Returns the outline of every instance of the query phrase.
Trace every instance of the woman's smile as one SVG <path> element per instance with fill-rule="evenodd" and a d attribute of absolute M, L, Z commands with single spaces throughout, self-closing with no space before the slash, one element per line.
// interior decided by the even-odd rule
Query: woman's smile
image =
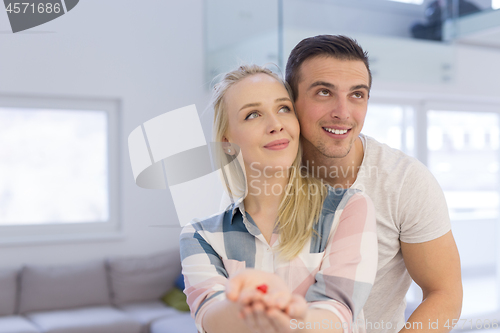
<path fill-rule="evenodd" d="M 273 141 L 263 147 L 272 150 L 282 150 L 288 147 L 290 140 L 286 139 L 280 139 L 282 140 L 277 140 Z"/>

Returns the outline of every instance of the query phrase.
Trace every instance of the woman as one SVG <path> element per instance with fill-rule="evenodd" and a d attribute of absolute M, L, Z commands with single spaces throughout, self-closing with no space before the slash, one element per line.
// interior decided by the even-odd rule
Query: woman
<path fill-rule="evenodd" d="M 233 144 L 242 150 L 248 194 L 221 213 L 186 226 L 179 237 L 187 300 L 199 332 L 290 332 L 296 328 L 311 328 L 306 331 L 339 331 L 363 330 L 362 326 L 352 326 L 353 321 L 363 318 L 361 310 L 367 298 L 375 277 L 377 265 L 377 247 L 374 210 L 369 198 L 357 190 L 338 191 L 305 174 L 301 167 L 300 133 L 290 91 L 282 80 L 268 69 L 254 65 L 243 66 L 227 74 L 215 88 L 212 104 L 215 113 L 214 124 L 215 141 L 225 143 L 227 157 L 235 154 Z"/>

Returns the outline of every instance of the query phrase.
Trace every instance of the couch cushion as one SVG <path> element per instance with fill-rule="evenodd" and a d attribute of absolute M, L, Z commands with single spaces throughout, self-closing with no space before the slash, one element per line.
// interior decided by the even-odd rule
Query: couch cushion
<path fill-rule="evenodd" d="M 108 263 L 111 286 L 113 304 L 117 306 L 135 302 L 143 302 L 159 300 L 161 296 L 173 286 L 176 278 L 181 271 L 179 249 L 173 251 L 158 253 L 153 255 L 123 258 L 109 258 Z"/>
<path fill-rule="evenodd" d="M 194 320 L 189 313 L 183 313 L 179 312 L 176 316 L 159 319 L 153 322 L 150 327 L 150 333 L 180 333 L 178 332 L 187 333 L 198 333 Z"/>
<path fill-rule="evenodd" d="M 130 318 L 122 312 L 111 307 L 92 307 L 90 308 L 45 312 L 32 313 L 25 315 L 38 326 L 43 333 L 136 333 L 140 333 L 142 324 Z"/>
<path fill-rule="evenodd" d="M 165 306 L 162 302 L 158 301 L 142 303 L 128 304 L 122 306 L 119 308 L 131 317 L 144 324 L 149 325 L 153 321 L 165 317 L 170 317 L 178 315 L 180 312 L 170 307 Z"/>
<path fill-rule="evenodd" d="M 20 296 L 19 313 L 65 309 L 88 306 L 110 305 L 109 291 L 107 283 L 106 269 L 104 261 L 91 262 L 61 266 L 43 266 L 29 265 L 24 267 L 21 273 Z"/>
<path fill-rule="evenodd" d="M 40 331 L 30 322 L 26 318 L 19 316 L 9 316 L 5 317 L 0 317 L 0 333 L 39 333 Z"/>
<path fill-rule="evenodd" d="M 1 268 L 0 271 L 0 316 L 8 316 L 12 315 L 16 312 L 17 290 L 17 280 L 19 269 L 9 268 Z"/>

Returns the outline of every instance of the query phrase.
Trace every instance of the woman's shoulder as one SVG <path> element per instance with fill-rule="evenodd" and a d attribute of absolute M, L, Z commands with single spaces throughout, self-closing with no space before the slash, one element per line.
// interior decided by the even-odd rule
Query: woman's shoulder
<path fill-rule="evenodd" d="M 183 232 L 206 232 L 210 233 L 223 232 L 223 228 L 224 222 L 228 217 L 232 215 L 232 210 L 231 206 L 226 209 L 209 216 L 202 218 L 195 218 L 190 222 L 183 227 Z"/>

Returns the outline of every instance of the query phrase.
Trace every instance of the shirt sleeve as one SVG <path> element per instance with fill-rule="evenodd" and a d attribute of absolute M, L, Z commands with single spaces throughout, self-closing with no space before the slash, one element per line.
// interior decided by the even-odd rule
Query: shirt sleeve
<path fill-rule="evenodd" d="M 310 308 L 320 308 L 329 310 L 336 314 L 343 324 L 344 332 L 350 332 L 352 325 L 362 309 L 368 297 L 374 282 L 377 270 L 378 256 L 375 211 L 371 199 L 366 195 L 355 190 L 347 190 L 334 215 L 334 220 L 319 271 L 315 276 L 316 282 L 307 290 L 306 297 Z"/>
<path fill-rule="evenodd" d="M 182 268 L 182 272 L 184 276 L 185 286 L 184 292 L 187 297 L 187 302 L 190 308 L 191 315 L 195 320 L 196 328 L 201 332 L 206 332 L 202 326 L 203 318 L 210 304 L 220 301 L 225 299 L 225 287 L 228 276 L 220 257 L 209 243 L 201 236 L 202 231 L 199 223 L 187 224 L 183 229 L 180 236 L 180 249 Z"/>
<path fill-rule="evenodd" d="M 397 215 L 400 222 L 400 240 L 407 243 L 417 243 L 426 242 L 438 238 L 451 230 L 451 225 L 446 201 L 442 190 L 437 181 L 428 169 L 420 161 L 415 161 L 407 170 L 399 192 L 399 201 Z"/>

